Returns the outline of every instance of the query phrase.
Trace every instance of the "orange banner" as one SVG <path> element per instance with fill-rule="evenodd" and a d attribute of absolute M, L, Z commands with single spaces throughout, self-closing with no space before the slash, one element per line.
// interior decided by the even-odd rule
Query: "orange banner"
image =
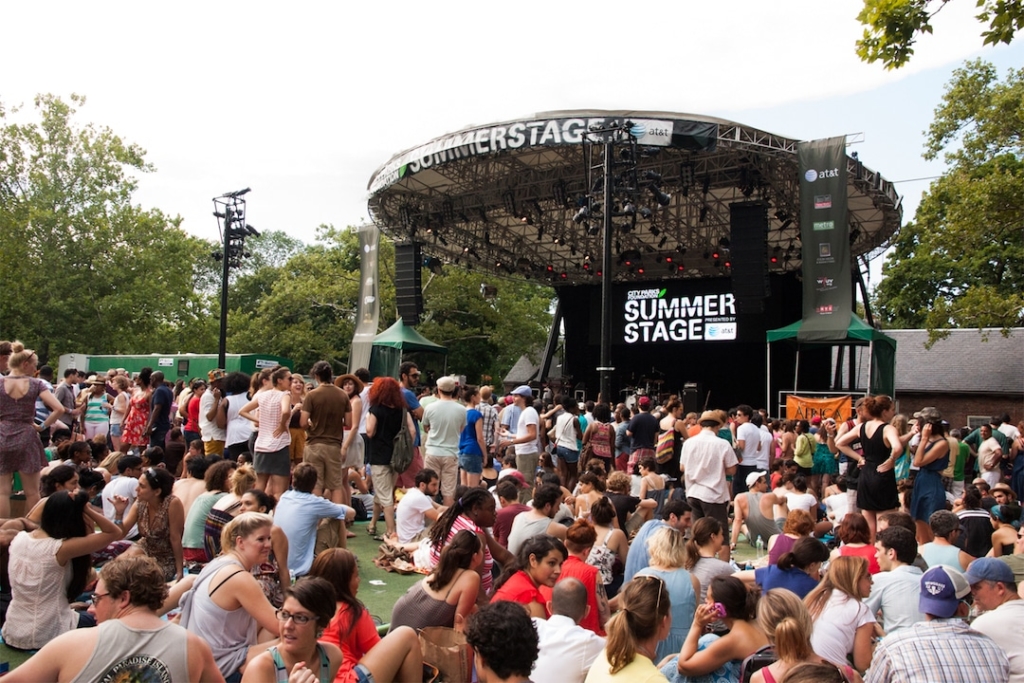
<path fill-rule="evenodd" d="M 852 414 L 852 397 L 848 395 L 834 398 L 811 398 L 789 395 L 786 400 L 786 413 L 787 419 L 796 420 L 810 420 L 817 415 L 823 419 L 832 418 L 838 422 L 850 419 Z"/>

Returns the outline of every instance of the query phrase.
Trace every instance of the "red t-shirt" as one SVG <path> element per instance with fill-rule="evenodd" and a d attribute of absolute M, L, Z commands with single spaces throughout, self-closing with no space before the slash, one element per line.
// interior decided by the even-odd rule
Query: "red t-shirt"
<path fill-rule="evenodd" d="M 545 608 L 545 617 L 549 617 L 546 604 L 547 600 L 532 580 L 524 571 L 520 570 L 511 576 L 493 595 L 490 602 L 506 601 L 515 602 L 526 606 L 535 601 Z"/>
<path fill-rule="evenodd" d="M 187 418 L 184 430 L 192 432 L 200 433 L 199 420 L 199 409 L 201 398 L 198 396 L 191 396 L 187 408 Z"/>
<path fill-rule="evenodd" d="M 514 519 L 518 514 L 530 510 L 529 506 L 519 503 L 514 503 L 502 508 L 496 513 L 494 526 L 492 527 L 494 536 L 498 543 L 507 549 L 508 543 L 508 537 L 510 533 Z"/>
<path fill-rule="evenodd" d="M 840 549 L 840 556 L 858 556 L 867 559 L 869 563 L 869 573 L 873 575 L 881 571 L 877 561 L 876 550 L 873 545 L 866 545 L 862 547 L 851 547 L 843 544 Z"/>
<path fill-rule="evenodd" d="M 357 677 L 353 670 L 363 656 L 381 640 L 369 612 L 364 608 L 354 626 L 350 630 L 351 608 L 347 604 L 338 602 L 338 610 L 319 640 L 336 645 L 341 649 L 343 656 L 342 662 L 335 679 L 335 683 L 356 683 Z"/>
<path fill-rule="evenodd" d="M 562 564 L 559 582 L 568 578 L 575 578 L 583 584 L 587 591 L 587 603 L 590 608 L 589 613 L 579 622 L 579 626 L 587 629 L 601 636 L 606 636 L 605 630 L 600 626 L 600 618 L 597 601 L 597 586 L 599 579 L 599 569 L 580 560 L 573 555 L 569 555 L 566 561 Z M 544 594 L 550 597 L 551 589 L 541 588 Z"/>

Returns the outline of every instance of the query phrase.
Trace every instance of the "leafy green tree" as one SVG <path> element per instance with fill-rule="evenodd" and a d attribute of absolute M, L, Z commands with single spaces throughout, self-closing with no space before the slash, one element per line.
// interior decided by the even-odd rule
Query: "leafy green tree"
<path fill-rule="evenodd" d="M 73 118 L 86 99 L 72 94 L 69 103 L 51 95 L 39 95 L 34 102 L 38 122 L 16 123 L 11 120 L 17 112 L 0 105 L 0 256 L 2 336 L 20 339 L 39 350 L 42 360 L 67 352 L 106 353 L 199 350 L 215 343 L 205 292 L 210 285 L 207 261 L 212 245 L 180 230 L 180 219 L 131 204 L 137 184 L 132 172 L 151 172 L 142 149 L 121 139 L 108 128 L 77 124 Z"/>
<path fill-rule="evenodd" d="M 250 275 L 240 277 L 235 287 L 255 292 L 254 298 L 245 300 L 243 305 L 230 311 L 228 349 L 255 349 L 292 358 L 298 371 L 307 371 L 317 360 L 326 359 L 338 368 L 345 368 L 354 331 L 354 322 L 359 292 L 359 257 L 358 238 L 353 231 L 320 226 L 315 244 L 302 247 L 282 265 L 275 267 L 266 265 Z M 394 289 L 391 278 L 381 278 L 382 312 L 394 308 Z M 381 260 L 393 260 L 393 249 L 388 241 L 381 240 Z"/>
<path fill-rule="evenodd" d="M 941 337 L 945 328 L 998 327 L 1005 331 L 1024 323 L 1024 106 L 1024 69 L 1010 71 L 1002 83 L 992 65 L 977 60 L 955 71 L 927 134 L 925 158 L 934 159 L 944 151 L 950 169 L 933 184 L 919 206 L 914 221 L 900 230 L 883 270 L 884 277 L 877 289 L 877 301 L 882 317 L 892 326 L 929 328 L 933 339 Z"/>
<path fill-rule="evenodd" d="M 887 69 L 899 68 L 906 64 L 913 55 L 913 46 L 919 34 L 932 33 L 931 18 L 951 0 L 864 0 L 864 6 L 857 19 L 865 26 L 863 37 L 857 41 L 857 54 L 862 60 L 870 63 L 881 61 Z M 976 0 L 977 20 L 989 27 L 981 33 L 985 45 L 1011 42 L 1017 31 L 1024 27 L 1024 3 L 1020 0 Z"/>
<path fill-rule="evenodd" d="M 470 383 L 480 382 L 483 376 L 502 377 L 524 353 L 534 354 L 542 348 L 552 323 L 552 302 L 554 294 L 551 288 L 513 279 L 497 279 L 491 275 L 446 266 L 441 275 L 429 277 L 424 287 L 424 319 L 417 330 L 432 341 L 446 346 L 449 352 L 447 363 L 450 372 L 466 375 Z M 498 292 L 493 296 L 485 298 L 481 287 L 486 284 L 494 286 Z"/>

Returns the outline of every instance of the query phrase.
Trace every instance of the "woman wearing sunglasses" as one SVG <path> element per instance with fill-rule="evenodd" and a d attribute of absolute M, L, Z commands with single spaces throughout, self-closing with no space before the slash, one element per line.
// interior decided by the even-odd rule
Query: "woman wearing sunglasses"
<path fill-rule="evenodd" d="M 246 668 L 241 682 L 290 681 L 295 680 L 326 683 L 333 681 L 341 664 L 342 654 L 338 647 L 329 643 L 319 643 L 318 638 L 333 618 L 336 595 L 334 588 L 326 579 L 307 576 L 285 591 L 285 599 L 282 608 L 277 610 L 276 615 L 280 624 L 280 639 L 265 652 L 253 658 Z"/>

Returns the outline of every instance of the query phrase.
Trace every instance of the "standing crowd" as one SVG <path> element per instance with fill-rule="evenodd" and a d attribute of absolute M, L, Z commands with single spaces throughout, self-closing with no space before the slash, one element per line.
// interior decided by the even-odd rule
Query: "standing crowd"
<path fill-rule="evenodd" d="M 8 676 L 13 681 L 94 680 L 146 671 L 155 680 L 421 681 L 424 669 L 417 629 L 447 626 L 465 634 L 479 681 L 1024 681 L 1021 506 L 1024 484 L 1024 439 L 1005 414 L 974 430 L 952 429 L 932 407 L 902 417 L 887 396 L 861 397 L 847 420 L 779 421 L 746 405 L 685 415 L 679 398 L 638 397 L 634 407 L 577 400 L 521 385 L 504 397 L 446 376 L 424 391 L 418 366 L 403 362 L 397 380 L 360 370 L 335 378 L 328 362 L 314 363 L 309 380 L 281 366 L 250 375 L 220 371 L 175 387 L 160 372 L 79 374 L 69 369 L 60 383 L 19 343 L 0 342 L 0 610 L 7 646 L 40 651 Z M 345 547 L 357 509 L 369 519 L 367 530 L 393 556 L 407 557 L 425 576 L 395 603 L 388 632 L 381 635 L 360 600 L 358 558 Z M 24 492 L 25 516 L 11 517 L 10 493 Z"/>

